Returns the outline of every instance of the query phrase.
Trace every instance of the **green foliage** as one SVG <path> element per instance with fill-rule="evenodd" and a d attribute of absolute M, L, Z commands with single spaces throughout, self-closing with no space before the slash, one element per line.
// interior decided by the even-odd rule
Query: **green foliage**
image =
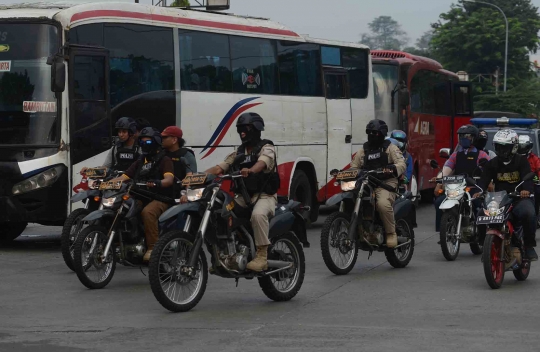
<path fill-rule="evenodd" d="M 533 114 L 540 117 L 540 80 L 536 77 L 521 82 L 519 85 L 505 93 L 481 95 L 476 97 L 474 105 L 475 110 L 482 111 L 482 110 L 493 111 L 508 111 L 520 113 L 526 116 L 530 116 Z"/>
<path fill-rule="evenodd" d="M 174 7 L 189 7 L 190 5 L 190 4 L 189 0 L 174 0 L 174 2 L 169 6 Z"/>
<path fill-rule="evenodd" d="M 360 43 L 367 45 L 372 49 L 399 50 L 408 42 L 408 39 L 405 32 L 401 29 L 401 25 L 390 16 L 379 16 L 372 21 L 368 25 L 371 31 L 370 35 L 367 33 L 362 34 Z"/>
<path fill-rule="evenodd" d="M 504 59 L 506 26 L 502 14 L 491 6 L 466 2 L 458 0 L 458 4 L 452 6 L 449 12 L 439 15 L 442 21 L 432 24 L 434 34 L 430 44 L 434 58 L 441 62 L 449 70 L 455 72 L 463 70 L 473 74 L 492 74 L 499 68 L 502 75 L 504 67 Z M 509 27 L 508 76 L 508 88 L 516 86 L 522 81 L 530 78 L 530 71 L 529 52 L 536 52 L 539 44 L 540 16 L 538 12 L 538 8 L 532 5 L 531 0 L 483 0 L 500 7 L 508 17 Z M 480 92 L 491 91 L 495 88 L 490 84 L 484 84 L 477 87 Z"/>

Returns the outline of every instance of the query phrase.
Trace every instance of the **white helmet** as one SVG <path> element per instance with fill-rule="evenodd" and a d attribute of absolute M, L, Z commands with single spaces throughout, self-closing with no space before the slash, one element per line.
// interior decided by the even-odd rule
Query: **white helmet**
<path fill-rule="evenodd" d="M 495 152 L 500 159 L 504 162 L 510 162 L 516 153 L 518 149 L 519 143 L 519 136 L 514 130 L 510 129 L 503 129 L 496 133 L 493 139 L 493 143 Z"/>

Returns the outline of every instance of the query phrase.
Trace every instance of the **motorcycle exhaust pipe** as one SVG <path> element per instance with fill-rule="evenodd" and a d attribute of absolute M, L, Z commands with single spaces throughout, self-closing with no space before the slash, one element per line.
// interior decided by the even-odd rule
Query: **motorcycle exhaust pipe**
<path fill-rule="evenodd" d="M 268 260 L 268 268 L 284 268 L 289 266 L 294 263 L 290 262 L 276 260 Z"/>

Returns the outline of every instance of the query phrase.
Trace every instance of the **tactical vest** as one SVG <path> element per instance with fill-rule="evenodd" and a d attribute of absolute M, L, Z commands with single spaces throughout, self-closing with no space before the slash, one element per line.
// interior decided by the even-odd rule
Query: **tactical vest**
<path fill-rule="evenodd" d="M 127 170 L 139 157 L 140 155 L 139 151 L 139 147 L 135 145 L 130 148 L 124 146 L 124 143 L 118 142 L 113 149 L 115 149 L 113 154 L 114 158 L 113 163 L 113 170 L 123 171 Z"/>
<path fill-rule="evenodd" d="M 194 155 L 193 151 L 187 148 L 181 148 L 174 152 L 166 152 L 165 155 L 169 157 L 173 161 L 175 179 L 174 186 L 174 191 L 175 197 L 179 195 L 182 188 L 182 184 L 176 181 L 182 181 L 186 176 L 188 171 L 193 173 L 194 171 L 187 169 L 185 165 L 181 162 L 181 158 L 185 156 L 188 152 Z"/>
<path fill-rule="evenodd" d="M 464 175 L 473 176 L 472 174 L 476 167 L 477 167 L 477 163 L 479 155 L 479 151 L 473 152 L 469 151 L 466 155 L 464 151 L 462 151 L 457 153 L 456 162 L 454 170 L 454 174 L 459 175 Z"/>
<path fill-rule="evenodd" d="M 364 149 L 364 164 L 363 168 L 368 171 L 380 169 L 387 167 L 389 164 L 389 160 L 388 155 L 386 151 L 391 144 L 391 141 L 385 140 L 381 146 L 377 148 L 372 148 L 368 142 L 365 143 L 363 147 Z M 395 178 L 391 175 L 386 176 L 378 175 L 378 179 L 384 179 Z"/>
<path fill-rule="evenodd" d="M 274 168 L 271 172 L 267 173 L 262 172 L 255 174 L 251 174 L 247 177 L 243 179 L 248 192 L 251 197 L 255 194 L 260 193 L 264 193 L 270 195 L 276 194 L 280 186 L 280 179 L 277 170 L 277 159 L 276 157 Z M 268 140 L 261 140 L 252 150 L 250 154 L 245 155 L 245 146 L 243 145 L 238 148 L 235 161 L 233 168 L 240 170 L 244 168 L 251 168 L 257 163 L 259 155 L 263 146 L 269 144 L 274 145 L 272 141 Z M 232 192 L 236 193 L 240 193 L 240 190 L 236 182 L 233 182 Z"/>

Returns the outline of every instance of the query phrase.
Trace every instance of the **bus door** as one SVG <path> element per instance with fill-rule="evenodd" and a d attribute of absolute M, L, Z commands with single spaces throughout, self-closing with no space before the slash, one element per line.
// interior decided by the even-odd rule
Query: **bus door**
<path fill-rule="evenodd" d="M 473 116 L 472 89 L 471 82 L 457 81 L 451 81 L 452 111 L 452 151 L 458 143 L 457 136 L 457 130 L 462 126 L 470 123 L 470 120 Z"/>
<path fill-rule="evenodd" d="M 72 185 L 78 185 L 81 179 L 79 172 L 82 167 L 101 166 L 108 151 L 111 147 L 111 130 L 109 92 L 109 55 L 108 50 L 98 47 L 71 45 L 69 49 L 69 67 L 68 71 L 69 105 L 70 160 L 72 179 Z"/>
<path fill-rule="evenodd" d="M 330 179 L 328 172 L 333 169 L 341 170 L 350 162 L 352 153 L 352 132 L 351 106 L 348 79 L 348 74 L 346 70 L 330 69 L 324 71 L 324 78 L 327 114 L 327 124 L 328 134 L 327 138 L 328 150 L 327 157 L 327 181 L 331 180 Z"/>

